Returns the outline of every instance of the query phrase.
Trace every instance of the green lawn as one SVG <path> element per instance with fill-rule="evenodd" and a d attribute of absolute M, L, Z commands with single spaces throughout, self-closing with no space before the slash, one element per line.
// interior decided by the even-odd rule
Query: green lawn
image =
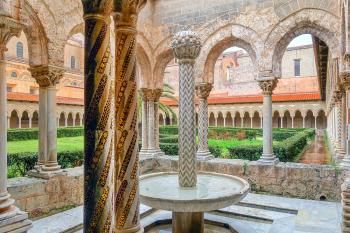
<path fill-rule="evenodd" d="M 67 151 L 82 151 L 83 149 L 83 136 L 78 136 L 80 137 L 74 137 L 58 138 L 57 141 L 58 152 Z M 29 140 L 25 141 L 12 141 L 7 143 L 8 147 L 8 153 L 12 153 L 31 152 L 37 152 L 38 150 L 38 140 Z"/>

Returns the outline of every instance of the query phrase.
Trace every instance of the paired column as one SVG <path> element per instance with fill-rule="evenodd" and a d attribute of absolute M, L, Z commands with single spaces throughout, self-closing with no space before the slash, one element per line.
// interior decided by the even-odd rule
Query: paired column
<path fill-rule="evenodd" d="M 164 152 L 161 151 L 159 145 L 159 116 L 158 112 L 159 106 L 159 100 L 162 93 L 162 89 L 153 89 L 141 88 L 140 92 L 143 101 L 142 106 L 142 144 L 141 153 L 147 155 L 157 156 L 164 155 Z"/>
<path fill-rule="evenodd" d="M 274 164 L 278 162 L 279 161 L 276 157 L 273 152 L 273 146 L 272 123 L 272 93 L 276 86 L 278 81 L 276 78 L 272 77 L 265 77 L 263 78 L 259 78 L 258 81 L 259 85 L 262 90 L 263 98 L 263 119 L 264 117 L 263 126 L 263 153 L 260 159 L 259 160 L 260 163 Z"/>
<path fill-rule="evenodd" d="M 146 0 L 122 1 L 114 1 L 114 10 L 113 14 L 115 26 L 115 38 L 116 42 L 115 49 L 116 49 L 115 56 L 115 120 L 116 129 L 115 134 L 115 163 L 116 173 L 114 177 L 115 182 L 114 197 L 114 226 L 113 232 L 122 233 L 144 232 L 140 225 L 139 204 L 139 164 L 137 122 L 138 113 L 137 108 L 136 58 L 137 17 L 139 12 L 146 2 Z"/>
<path fill-rule="evenodd" d="M 9 17 L 9 12 L 6 12 L 7 8 L 1 8 L 6 6 L 10 6 L 10 1 L 6 0 L 2 0 L 0 4 L 0 232 L 27 232 L 31 227 L 31 223 L 28 219 L 27 213 L 21 211 L 13 205 L 14 201 L 11 197 L 7 190 L 7 94 L 6 71 L 6 64 L 4 58 L 5 51 L 7 50 L 6 45 L 9 40 L 14 36 L 19 36 L 22 29 L 22 25 L 14 19 Z"/>
<path fill-rule="evenodd" d="M 28 174 L 32 176 L 43 178 L 47 179 L 58 174 L 62 173 L 61 166 L 58 165 L 57 156 L 57 136 L 56 95 L 57 91 L 56 86 L 64 74 L 64 70 L 59 67 L 44 65 L 46 66 L 32 66 L 30 69 L 33 78 L 35 78 L 40 87 L 39 92 L 39 149 L 38 160 L 34 170 L 30 171 Z"/>
<path fill-rule="evenodd" d="M 208 112 L 208 103 L 207 99 L 213 87 L 214 86 L 210 83 L 200 83 L 200 84 L 196 86 L 196 93 L 199 99 L 199 104 L 198 125 L 198 135 L 199 141 L 197 153 L 197 159 L 200 160 L 207 160 L 213 158 L 209 150 L 208 143 L 208 129 L 209 125 Z"/>
<path fill-rule="evenodd" d="M 336 94 L 335 102 L 336 120 L 336 133 L 335 150 L 337 157 L 337 159 L 343 160 L 345 153 L 344 147 L 345 143 L 343 139 L 343 132 L 344 134 L 343 127 L 343 123 L 344 125 L 343 118 L 343 113 L 342 109 L 343 105 L 343 101 L 345 101 L 345 100 L 341 91 L 337 91 Z"/>
<path fill-rule="evenodd" d="M 348 135 L 349 135 L 349 121 L 350 121 L 348 112 L 349 112 L 350 105 L 349 101 L 350 95 L 350 71 L 342 71 L 339 76 L 344 90 L 343 114 L 344 124 L 343 123 L 344 132 L 344 137 L 343 137 L 345 149 L 345 154 L 343 159 L 341 163 L 340 164 L 343 168 L 350 169 L 350 139 Z M 347 198 L 349 198 L 350 189 L 346 192 L 349 192 Z M 348 184 L 350 183 L 348 182 L 344 182 Z"/>
<path fill-rule="evenodd" d="M 201 43 L 199 37 L 196 33 L 189 31 L 184 31 L 176 34 L 172 42 L 172 47 L 175 57 L 179 62 L 179 108 L 179 183 L 181 187 L 195 187 L 197 183 L 196 149 L 195 108 L 195 90 L 194 67 L 195 60 L 199 55 L 201 48 Z"/>

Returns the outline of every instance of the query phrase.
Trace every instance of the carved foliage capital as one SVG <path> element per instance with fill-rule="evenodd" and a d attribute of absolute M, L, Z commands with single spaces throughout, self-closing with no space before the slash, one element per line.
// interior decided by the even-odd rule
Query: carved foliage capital
<path fill-rule="evenodd" d="M 114 0 L 114 8 L 113 12 L 115 24 L 116 24 L 116 27 L 127 27 L 136 28 L 137 23 L 138 15 L 141 10 L 145 5 L 147 1 L 148 0 Z"/>
<path fill-rule="evenodd" d="M 342 88 L 346 90 L 349 90 L 350 88 L 350 70 L 346 70 L 346 71 L 339 72 L 339 79 L 341 87 Z"/>
<path fill-rule="evenodd" d="M 276 88 L 278 80 L 276 79 L 272 79 L 270 80 L 262 80 L 258 81 L 258 83 L 260 87 L 262 90 L 262 94 L 265 95 L 272 95 L 273 90 Z"/>
<path fill-rule="evenodd" d="M 47 87 L 54 86 L 63 78 L 64 72 L 65 72 L 63 68 L 50 66 L 36 66 L 29 68 L 30 73 L 31 71 L 32 76 L 36 81 L 39 85 L 41 87 Z"/>
<path fill-rule="evenodd" d="M 334 103 L 337 105 L 341 104 L 342 98 L 343 96 L 343 92 L 339 89 L 338 89 L 334 91 L 333 98 Z"/>
<path fill-rule="evenodd" d="M 139 92 L 140 93 L 143 100 L 144 101 L 150 101 L 159 102 L 159 100 L 162 94 L 162 89 L 159 88 L 155 89 L 141 88 Z"/>
<path fill-rule="evenodd" d="M 193 60 L 197 58 L 198 57 L 201 50 L 201 41 L 199 36 L 197 33 L 190 31 L 181 31 L 174 36 L 171 47 L 172 47 L 175 57 L 180 60 Z"/>
<path fill-rule="evenodd" d="M 210 94 L 211 91 L 213 87 L 214 86 L 210 83 L 201 83 L 196 86 L 196 93 L 199 98 L 203 99 L 207 99 Z"/>

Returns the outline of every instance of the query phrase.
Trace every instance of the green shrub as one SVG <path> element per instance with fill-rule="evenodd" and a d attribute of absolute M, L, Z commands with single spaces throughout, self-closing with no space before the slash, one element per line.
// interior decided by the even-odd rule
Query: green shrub
<path fill-rule="evenodd" d="M 179 143 L 160 143 L 160 149 L 167 155 L 178 155 L 178 149 L 179 151 L 178 144 Z"/>
<path fill-rule="evenodd" d="M 8 129 L 7 136 L 7 141 L 16 141 L 33 140 L 37 140 L 39 135 L 38 128 L 31 128 L 29 129 Z M 58 128 L 57 131 L 57 137 L 59 138 L 70 137 L 83 136 L 84 132 L 84 128 L 82 127 L 66 127 L 62 128 Z"/>
<path fill-rule="evenodd" d="M 15 153 L 13 154 L 8 154 L 8 167 L 11 168 L 9 174 L 10 177 L 19 176 L 24 176 L 28 171 L 33 169 L 37 161 L 38 154 L 36 153 Z M 83 151 L 63 151 L 65 152 L 60 152 L 57 154 L 58 158 L 58 162 L 62 167 L 63 168 L 70 168 L 82 165 L 84 156 Z"/>
<path fill-rule="evenodd" d="M 178 143 L 178 135 L 170 135 L 172 136 L 164 137 L 160 138 L 160 143 Z"/>
<path fill-rule="evenodd" d="M 178 134 L 178 126 L 160 126 L 159 133 L 162 134 L 170 135 L 174 135 Z"/>

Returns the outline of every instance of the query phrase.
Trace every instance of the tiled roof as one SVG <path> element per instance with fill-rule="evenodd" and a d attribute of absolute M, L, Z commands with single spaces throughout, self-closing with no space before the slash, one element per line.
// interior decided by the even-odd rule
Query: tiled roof
<path fill-rule="evenodd" d="M 258 103 L 263 102 L 263 98 L 262 95 L 251 95 L 249 96 L 236 96 L 222 97 L 210 96 L 208 99 L 208 103 L 211 104 L 224 104 L 245 103 Z M 321 97 L 319 92 L 316 93 L 299 93 L 285 94 L 281 94 L 273 95 L 272 97 L 272 101 L 277 102 L 282 102 L 301 101 L 305 101 L 320 100 Z M 179 105 L 175 101 L 167 99 L 161 99 L 161 102 L 167 105 L 171 106 L 175 106 Z"/>
<path fill-rule="evenodd" d="M 37 102 L 39 101 L 39 96 L 37 95 L 30 94 L 24 93 L 8 92 L 7 96 L 8 100 L 17 101 Z M 84 100 L 82 99 L 76 98 L 62 97 L 58 96 L 57 98 L 57 102 L 58 104 L 77 105 L 84 105 Z"/>

